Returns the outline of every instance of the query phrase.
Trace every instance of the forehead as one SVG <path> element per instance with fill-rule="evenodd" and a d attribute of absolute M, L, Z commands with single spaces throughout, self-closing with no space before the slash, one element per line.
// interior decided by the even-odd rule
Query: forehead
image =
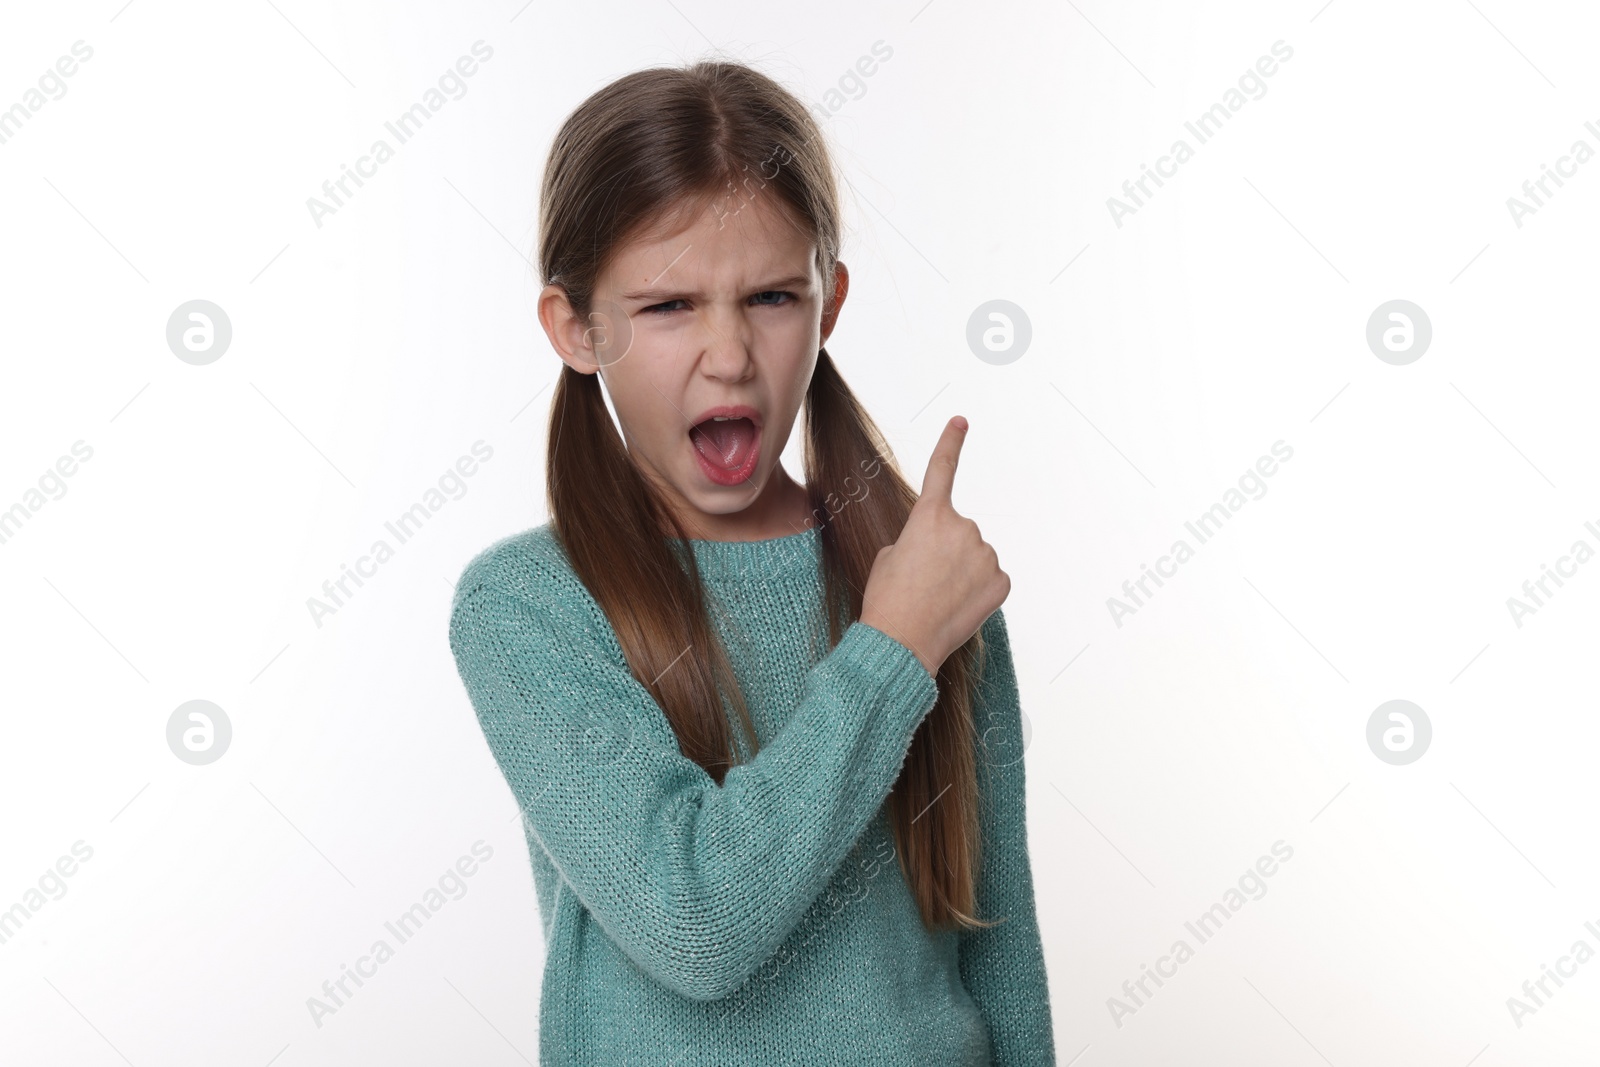
<path fill-rule="evenodd" d="M 772 278 L 795 275 L 816 276 L 815 243 L 772 196 L 729 190 L 725 193 L 680 204 L 662 219 L 626 240 L 612 257 L 599 283 L 614 293 L 653 288 L 739 288 Z"/>

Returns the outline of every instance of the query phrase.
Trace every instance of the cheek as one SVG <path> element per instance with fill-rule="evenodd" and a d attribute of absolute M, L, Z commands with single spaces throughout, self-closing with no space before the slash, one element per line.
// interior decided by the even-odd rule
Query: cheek
<path fill-rule="evenodd" d="M 804 347 L 797 350 L 793 358 L 786 362 L 782 379 L 789 383 L 789 389 L 793 395 L 803 397 L 809 388 L 819 359 L 818 351 L 819 345 L 815 347 Z"/>
<path fill-rule="evenodd" d="M 606 388 L 629 443 L 647 450 L 670 449 L 687 429 L 684 417 L 677 412 L 684 404 L 677 383 L 662 373 L 671 363 L 651 352 L 649 341 L 641 331 L 626 358 L 604 370 Z"/>
<path fill-rule="evenodd" d="M 769 321 L 758 326 L 756 336 L 762 362 L 772 380 L 780 382 L 790 382 L 797 378 L 808 381 L 820 347 L 820 331 L 816 322 L 803 315 L 784 316 L 782 321 Z"/>
<path fill-rule="evenodd" d="M 771 343 L 787 350 L 802 352 L 814 347 L 820 335 L 820 326 L 813 316 L 801 312 L 781 316 L 781 320 L 767 325 L 765 332 Z"/>

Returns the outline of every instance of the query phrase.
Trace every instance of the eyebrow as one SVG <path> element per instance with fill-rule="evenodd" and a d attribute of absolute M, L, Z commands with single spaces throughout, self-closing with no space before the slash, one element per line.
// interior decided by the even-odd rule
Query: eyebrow
<path fill-rule="evenodd" d="M 623 300 L 631 301 L 644 299 L 655 300 L 686 298 L 698 298 L 704 294 L 687 292 L 681 289 L 657 287 L 626 292 L 620 295 Z M 753 291 L 763 292 L 786 288 L 802 288 L 809 287 L 811 280 L 809 276 L 794 275 L 782 279 L 763 283 Z"/>

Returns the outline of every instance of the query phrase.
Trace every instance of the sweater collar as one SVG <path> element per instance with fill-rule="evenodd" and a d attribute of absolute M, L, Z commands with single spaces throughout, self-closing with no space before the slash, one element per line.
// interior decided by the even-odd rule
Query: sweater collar
<path fill-rule="evenodd" d="M 811 526 L 799 532 L 770 539 L 753 541 L 719 541 L 696 539 L 675 542 L 692 546 L 697 566 L 702 578 L 709 582 L 736 581 L 762 581 L 782 577 L 813 575 L 817 574 L 821 556 L 820 526 Z"/>

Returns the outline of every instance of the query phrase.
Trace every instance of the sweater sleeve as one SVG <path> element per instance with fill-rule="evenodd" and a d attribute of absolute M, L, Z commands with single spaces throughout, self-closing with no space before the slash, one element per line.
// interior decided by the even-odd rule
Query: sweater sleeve
<path fill-rule="evenodd" d="M 729 768 L 720 787 L 700 765 L 682 755 L 667 719 L 654 699 L 578 610 L 481 580 L 458 590 L 450 621 L 450 646 L 480 725 L 530 829 L 570 890 L 622 951 L 662 986 L 694 1000 L 715 1000 L 734 993 L 781 945 L 846 857 L 897 779 L 916 729 L 937 699 L 937 683 L 907 647 L 876 628 L 856 621 L 806 679 L 798 705 L 782 730 L 749 761 Z"/>
<path fill-rule="evenodd" d="M 979 740 L 978 772 L 983 853 L 977 892 L 978 918 L 1001 923 L 987 929 L 964 931 L 959 936 L 959 971 L 965 986 L 984 1016 L 990 1031 L 994 1067 L 1054 1067 L 1056 1060 L 1046 971 L 1037 919 L 1026 831 L 1024 749 L 1017 682 L 1004 615 L 998 608 L 982 627 L 987 649 L 974 713 Z"/>

